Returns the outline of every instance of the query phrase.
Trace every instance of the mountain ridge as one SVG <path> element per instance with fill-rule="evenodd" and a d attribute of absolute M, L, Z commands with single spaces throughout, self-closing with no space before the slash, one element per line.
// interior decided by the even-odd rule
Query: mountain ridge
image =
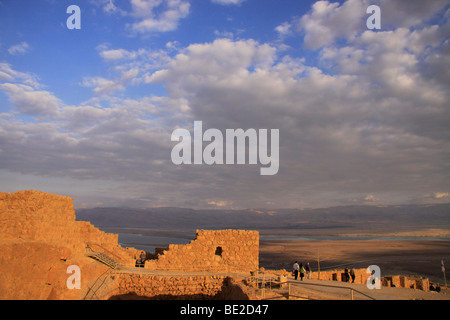
<path fill-rule="evenodd" d="M 99 227 L 110 227 L 123 228 L 144 227 L 158 229 L 191 229 L 214 228 L 226 229 L 231 228 L 256 229 L 333 229 L 344 228 L 359 229 L 382 228 L 391 229 L 396 227 L 400 229 L 409 228 L 429 228 L 433 227 L 446 228 L 450 227 L 450 203 L 444 204 L 374 206 L 364 205 L 339 206 L 323 208 L 301 209 L 199 209 L 176 207 L 139 208 L 141 209 L 113 207 L 81 208 L 76 210 L 76 216 L 78 220 L 89 221 Z"/>

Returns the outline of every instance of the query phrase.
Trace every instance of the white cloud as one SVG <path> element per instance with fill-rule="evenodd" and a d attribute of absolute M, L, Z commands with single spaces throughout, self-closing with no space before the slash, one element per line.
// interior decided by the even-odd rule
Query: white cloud
<path fill-rule="evenodd" d="M 97 95 L 108 95 L 113 93 L 116 91 L 125 89 L 124 85 L 118 80 L 111 80 L 101 77 L 88 77 L 83 79 L 81 85 L 87 87 L 91 87 L 93 88 L 93 92 Z"/>
<path fill-rule="evenodd" d="M 207 201 L 208 204 L 215 207 L 221 207 L 221 208 L 225 207 L 229 207 L 233 205 L 233 202 L 231 201 Z"/>
<path fill-rule="evenodd" d="M 127 28 L 134 33 L 146 34 L 152 32 L 165 32 L 177 29 L 179 21 L 184 18 L 189 14 L 190 6 L 189 0 L 129 0 L 130 11 L 127 11 L 117 6 L 114 0 L 99 0 L 97 1 L 91 0 L 91 3 L 102 9 L 106 14 L 111 15 L 115 14 L 135 20 L 133 23 L 127 24 Z M 110 52 L 112 58 L 116 57 L 112 54 L 120 54 L 117 52 Z"/>
<path fill-rule="evenodd" d="M 164 0 L 130 0 L 131 4 L 134 11 L 134 15 L 139 16 L 145 17 L 148 13 L 153 11 L 154 9 L 162 4 Z"/>
<path fill-rule="evenodd" d="M 292 24 L 288 23 L 289 22 L 285 22 L 275 28 L 276 31 L 278 32 L 280 36 L 284 36 L 290 33 L 291 32 Z"/>
<path fill-rule="evenodd" d="M 332 44 L 337 38 L 342 37 L 349 38 L 361 31 L 363 25 L 360 23 L 364 17 L 366 8 L 361 0 L 348 0 L 340 6 L 338 2 L 331 3 L 327 1 L 316 1 L 313 5 L 310 13 L 303 16 L 299 21 L 298 28 L 305 34 L 304 39 L 305 44 L 310 48 L 315 49 Z"/>
<path fill-rule="evenodd" d="M 432 198 L 434 199 L 438 199 L 449 198 L 450 196 L 448 192 L 436 192 L 432 194 Z"/>
<path fill-rule="evenodd" d="M 380 199 L 376 197 L 372 194 L 369 194 L 364 197 L 364 201 L 369 202 L 379 202 L 380 200 Z"/>
<path fill-rule="evenodd" d="M 100 55 L 107 65 L 112 76 L 108 79 L 103 77 L 87 77 L 82 80 L 81 85 L 87 87 L 92 87 L 95 94 L 99 96 L 105 96 L 110 95 L 118 91 L 122 91 L 126 89 L 128 85 L 137 85 L 148 82 L 149 74 L 154 71 L 166 66 L 170 62 L 170 58 L 168 52 L 177 50 L 175 44 L 167 44 L 167 51 L 162 49 L 155 51 L 148 49 L 142 48 L 135 50 L 128 50 L 121 48 L 113 49 L 109 48 L 109 44 L 105 43 L 100 45 L 96 48 Z"/>
<path fill-rule="evenodd" d="M 102 11 L 108 15 L 114 15 L 127 16 L 128 14 L 126 11 L 116 6 L 116 0 L 89 0 L 89 2 L 93 5 L 102 9 Z"/>
<path fill-rule="evenodd" d="M 228 38 L 233 39 L 234 37 L 234 36 L 233 32 L 225 31 L 214 30 L 214 35 L 219 38 Z"/>
<path fill-rule="evenodd" d="M 6 92 L 15 108 L 21 113 L 36 116 L 55 116 L 58 112 L 61 101 L 48 91 L 38 91 L 29 86 L 21 84 L 5 83 L 0 84 L 0 88 Z"/>
<path fill-rule="evenodd" d="M 122 83 L 132 82 L 133 84 L 134 80 L 136 80 L 139 73 L 139 69 L 137 68 L 132 68 L 134 69 L 127 70 L 122 73 L 121 79 L 120 79 Z"/>
<path fill-rule="evenodd" d="M 189 13 L 190 7 L 190 3 L 184 0 L 131 0 L 133 11 L 132 15 L 140 21 L 131 24 L 130 26 L 131 30 L 139 33 L 158 32 L 163 32 L 175 30 L 178 26 L 179 20 L 186 17 Z"/>
<path fill-rule="evenodd" d="M 174 94 L 182 96 L 191 92 L 196 92 L 194 88 L 206 84 L 215 85 L 219 86 L 227 83 L 237 85 L 241 84 L 245 80 L 248 73 L 247 68 L 253 66 L 261 68 L 272 64 L 275 57 L 275 53 L 276 49 L 266 44 L 260 45 L 256 42 L 252 40 L 242 41 L 233 41 L 229 39 L 217 39 L 213 43 L 207 44 L 194 44 L 189 46 L 184 52 L 179 54 L 168 64 L 169 68 L 155 72 L 149 79 L 150 82 L 167 82 L 168 88 L 172 90 Z"/>
<path fill-rule="evenodd" d="M 424 62 L 421 58 L 426 49 L 440 52 L 444 37 L 441 28 L 420 29 L 412 30 L 401 28 L 391 31 L 355 33 L 343 46 L 330 42 L 320 52 L 322 66 L 308 67 L 304 60 L 277 56 L 274 47 L 251 40 L 233 41 L 229 39 L 219 39 L 211 43 L 190 45 L 170 62 L 165 69 L 153 73 L 149 81 L 165 84 L 171 97 L 182 97 L 187 99 L 193 117 L 215 128 L 280 128 L 280 181 L 280 185 L 271 185 L 271 195 L 280 203 L 284 195 L 272 190 L 295 190 L 313 202 L 315 195 L 308 188 L 325 193 L 334 190 L 346 191 L 365 188 L 368 192 L 357 200 L 361 203 L 383 202 L 373 194 L 384 193 L 398 189 L 413 191 L 422 187 L 413 182 L 420 176 L 423 181 L 434 181 L 430 160 L 445 175 L 445 150 L 450 147 L 446 138 L 448 134 L 444 119 L 448 119 L 449 111 L 447 107 L 450 96 L 445 87 L 426 77 L 419 66 Z M 258 195 L 268 191 L 252 182 L 252 196 L 246 195 L 244 201 L 261 200 Z M 423 36 L 433 34 L 432 47 L 422 45 Z M 239 170 L 235 170 L 246 179 L 255 180 Z M 239 200 L 239 194 L 222 198 Z M 215 181 L 218 185 L 221 181 L 217 176 Z M 305 182 L 298 187 L 298 181 Z"/>
<path fill-rule="evenodd" d="M 108 44 L 105 43 L 100 45 L 96 48 L 102 58 L 108 63 L 128 69 L 134 68 L 138 68 L 143 72 L 164 67 L 170 60 L 167 50 L 168 51 L 177 51 L 176 42 L 166 44 L 167 51 L 160 49 L 161 50 L 154 50 L 143 48 L 135 50 L 127 50 L 122 48 L 110 49 Z"/>
<path fill-rule="evenodd" d="M 40 88 L 41 86 L 38 81 L 38 78 L 34 75 L 27 73 L 20 72 L 11 68 L 11 66 L 7 63 L 0 63 L 0 81 L 13 82 L 21 82 L 36 89 Z"/>
<path fill-rule="evenodd" d="M 103 50 L 100 52 L 100 56 L 104 59 L 108 61 L 112 61 L 126 59 L 132 59 L 136 57 L 136 53 L 123 49 L 113 49 L 109 50 Z"/>
<path fill-rule="evenodd" d="M 119 8 L 115 5 L 113 0 L 103 0 L 103 11 L 107 13 L 108 14 L 115 14 L 126 15 L 127 13 L 123 10 Z"/>
<path fill-rule="evenodd" d="M 398 28 L 400 27 L 407 28 L 415 26 L 422 26 L 427 24 L 430 18 L 431 18 L 438 12 L 447 6 L 448 6 L 448 0 L 435 0 L 431 1 L 415 0 L 398 0 L 394 1 L 388 0 L 378 0 L 381 11 L 382 18 L 381 19 L 383 29 L 383 25 L 388 28 Z M 365 5 L 372 4 L 372 1 L 364 0 Z"/>
<path fill-rule="evenodd" d="M 235 5 L 243 3 L 243 2 L 247 0 L 210 0 L 214 3 L 225 5 Z"/>
<path fill-rule="evenodd" d="M 18 44 L 12 46 L 8 48 L 8 52 L 12 55 L 24 54 L 27 53 L 30 49 L 30 47 L 27 42 L 20 42 L 22 43 Z"/>
<path fill-rule="evenodd" d="M 339 39 L 351 41 L 355 36 L 367 31 L 366 25 L 366 21 L 369 16 L 366 12 L 367 7 L 372 4 L 377 4 L 381 9 L 381 31 L 394 30 L 398 28 L 409 28 L 414 26 L 422 28 L 426 21 L 442 9 L 449 3 L 445 0 L 429 1 L 413 0 L 415 1 L 401 0 L 397 1 L 383 0 L 379 0 L 374 3 L 368 0 L 347 0 L 341 4 L 340 2 L 318 1 L 314 3 L 309 13 L 302 16 L 298 23 L 298 28 L 304 35 L 304 42 L 307 47 L 315 50 L 332 44 Z"/>
<path fill-rule="evenodd" d="M 41 119 L 49 117 L 52 118 L 58 114 L 62 102 L 49 91 L 39 90 L 42 86 L 38 81 L 37 77 L 31 74 L 20 72 L 13 69 L 8 63 L 0 63 L 0 87 L 8 96 L 15 110 L 22 114 L 25 114 L 37 117 Z"/>
<path fill-rule="evenodd" d="M 327 206 L 337 199 L 341 203 L 382 203 L 388 199 L 410 199 L 412 195 L 427 195 L 426 202 L 448 201 L 448 154 L 450 137 L 448 127 L 450 94 L 448 24 L 433 25 L 422 22 L 412 28 L 400 27 L 374 32 L 365 30 L 364 18 L 348 5 L 359 3 L 350 0 L 342 4 L 319 2 L 302 18 L 305 36 L 310 36 L 305 43 L 318 50 L 319 66 L 309 66 L 307 59 L 285 56 L 272 45 L 251 40 L 218 39 L 212 42 L 192 44 L 181 50 L 181 44 L 168 43 L 167 48 L 178 54 L 171 58 L 167 52 L 144 49 L 111 48 L 106 44 L 96 48 L 113 78 L 95 77 L 85 78 L 82 84 L 109 98 L 106 108 L 98 97 L 77 106 L 63 106 L 51 92 L 40 90 L 36 77 L 13 70 L 8 64 L 0 63 L 1 87 L 21 113 L 55 116 L 37 123 L 24 123 L 8 114 L 8 119 L 0 118 L 0 168 L 31 174 L 60 176 L 78 179 L 111 179 L 116 181 L 117 189 L 132 198 L 144 198 L 151 193 L 160 205 L 196 206 L 208 204 L 214 206 L 258 207 L 263 203 L 275 207 L 291 204 L 306 206 Z M 280 172 L 272 179 L 262 181 L 258 168 L 250 166 L 174 166 L 170 160 L 170 134 L 175 127 L 191 129 L 193 120 L 202 120 L 205 128 L 253 128 L 280 129 Z M 112 95 L 129 84 L 158 83 L 164 85 L 168 93 L 165 97 L 120 98 Z M 143 21 L 148 18 L 158 20 L 168 7 L 168 2 L 160 1 L 134 1 L 134 18 Z M 425 10 L 414 15 L 427 22 L 425 5 L 414 2 Z M 363 29 L 347 27 L 346 22 L 354 26 L 357 20 L 363 23 Z M 291 29 L 286 23 L 277 30 L 282 33 Z M 428 190 L 442 190 L 433 194 Z"/>

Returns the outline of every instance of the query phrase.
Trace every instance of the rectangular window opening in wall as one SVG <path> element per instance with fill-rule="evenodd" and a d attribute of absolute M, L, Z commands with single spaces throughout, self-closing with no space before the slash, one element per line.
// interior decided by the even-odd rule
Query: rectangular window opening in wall
<path fill-rule="evenodd" d="M 222 257 L 222 253 L 223 251 L 222 247 L 217 247 L 215 253 L 216 256 L 218 256 Z"/>

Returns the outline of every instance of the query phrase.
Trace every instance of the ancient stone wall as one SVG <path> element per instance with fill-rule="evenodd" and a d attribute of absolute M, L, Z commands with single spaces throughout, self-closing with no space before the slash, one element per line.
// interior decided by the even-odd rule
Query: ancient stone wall
<path fill-rule="evenodd" d="M 88 222 L 76 221 L 72 198 L 31 190 L 12 193 L 0 193 L 0 277 L 0 299 L 80 299 L 96 281 L 109 268 L 85 256 L 87 243 L 95 251 L 101 251 L 127 266 L 134 266 L 135 248 L 126 249 L 118 245 L 118 235 L 105 233 L 96 228 Z M 234 230 L 207 231 L 199 230 L 196 238 L 187 245 L 172 245 L 154 260 L 147 261 L 146 268 L 160 270 L 234 272 L 247 272 L 257 270 L 259 263 L 259 233 L 254 231 Z M 223 291 L 225 278 L 221 276 L 202 279 L 183 276 L 178 280 L 170 277 L 166 278 L 161 276 L 151 280 L 152 295 L 172 295 L 191 296 L 197 293 L 206 297 L 214 296 Z M 66 271 L 69 265 L 78 265 L 82 271 L 81 290 L 68 290 L 66 283 L 68 276 Z M 120 278 L 118 295 L 149 290 L 144 287 L 139 290 L 139 285 L 134 287 L 136 277 L 130 276 L 132 287 L 127 277 Z M 162 283 L 169 284 L 161 289 L 157 289 Z"/>
<path fill-rule="evenodd" d="M 320 280 L 325 280 L 344 281 L 345 271 L 344 269 L 336 269 L 332 270 L 320 271 Z M 365 284 L 370 275 L 366 272 L 367 268 L 364 268 L 360 269 L 353 269 L 355 273 L 355 279 L 354 283 L 359 284 Z M 315 271 L 317 272 L 312 272 L 311 277 L 311 279 L 319 279 L 319 272 Z M 350 282 L 352 281 L 350 276 Z"/>
<path fill-rule="evenodd" d="M 105 250 L 131 264 L 135 262 L 123 247 L 119 247 L 117 235 L 104 233 L 87 222 L 76 221 L 72 198 L 35 191 L 20 191 L 15 193 L 0 193 L 0 299 L 79 299 L 82 290 L 68 290 L 66 283 L 68 278 L 67 269 L 70 265 L 78 265 L 81 269 L 81 282 L 83 289 L 106 271 L 107 267 L 85 256 L 86 243 L 90 242 L 98 244 Z"/>
<path fill-rule="evenodd" d="M 424 277 L 416 276 L 409 276 L 398 275 L 394 276 L 384 276 L 380 279 L 382 286 L 391 287 L 410 288 L 417 289 L 425 291 L 429 291 L 430 283 L 429 279 Z M 325 280 L 344 281 L 345 269 L 336 269 L 334 270 L 328 270 L 320 272 L 320 280 Z M 368 279 L 371 275 L 367 272 L 367 268 L 361 268 L 359 269 L 354 269 L 355 273 L 355 284 L 366 284 Z M 317 271 L 311 273 L 311 279 L 319 279 L 319 274 Z M 351 277 L 350 280 L 351 283 Z"/>
<path fill-rule="evenodd" d="M 146 261 L 145 268 L 156 270 L 197 271 L 230 272 L 250 272 L 259 269 L 259 234 L 257 231 L 235 230 L 197 230 L 196 238 L 186 245 L 170 245 L 168 250 L 163 251 L 163 254 L 158 256 L 156 260 Z"/>
<path fill-rule="evenodd" d="M 13 239 L 33 240 L 40 241 L 70 249 L 73 255 L 84 255 L 85 251 L 86 243 L 92 243 L 97 244 L 118 255 L 125 259 L 124 250 L 118 244 L 118 235 L 105 233 L 94 227 L 91 223 L 82 221 L 76 221 L 73 200 L 69 197 L 62 196 L 31 190 L 26 191 L 19 191 L 15 193 L 0 193 L 0 232 L 3 237 L 9 237 Z M 128 257 L 130 261 L 132 257 Z"/>
<path fill-rule="evenodd" d="M 122 274 L 117 276 L 116 281 L 116 289 L 101 298 L 124 299 L 130 298 L 143 297 L 155 299 L 231 299 L 236 300 L 249 298 L 253 292 L 249 293 L 248 288 L 239 285 L 238 281 L 227 276 L 165 276 L 138 274 Z"/>
<path fill-rule="evenodd" d="M 388 287 L 397 287 L 410 288 L 417 289 L 425 291 L 429 291 L 430 286 L 430 282 L 428 278 L 421 277 L 417 276 L 409 276 L 411 277 L 400 275 L 394 276 L 386 276 L 382 278 L 382 285 Z"/>

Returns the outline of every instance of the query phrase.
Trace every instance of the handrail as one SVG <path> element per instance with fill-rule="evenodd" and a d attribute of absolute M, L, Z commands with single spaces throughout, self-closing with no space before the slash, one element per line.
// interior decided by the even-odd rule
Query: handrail
<path fill-rule="evenodd" d="M 84 298 L 85 301 L 92 290 L 93 293 L 91 297 L 92 300 L 96 294 L 96 292 L 102 287 L 106 280 L 107 275 L 112 272 L 112 269 L 108 269 L 97 278 L 92 286 L 90 287 L 89 288 Z M 101 277 L 104 277 L 103 281 L 98 287 L 95 291 L 93 289 Z"/>
<path fill-rule="evenodd" d="M 321 287 L 326 287 L 339 289 L 350 290 L 352 295 L 351 296 L 353 301 L 353 292 L 356 292 L 372 300 L 376 300 L 375 298 L 367 294 L 356 289 L 351 287 L 323 284 L 303 282 L 299 282 L 291 280 L 284 281 L 274 280 L 274 278 L 276 279 L 278 275 L 270 274 L 266 274 L 262 273 L 263 277 L 260 276 L 260 274 L 251 276 L 246 278 L 246 280 L 251 282 L 255 281 L 257 285 L 260 281 L 263 286 L 262 289 L 265 290 L 267 281 L 269 284 L 269 288 L 272 288 L 271 284 L 274 283 L 281 284 L 279 285 L 285 284 L 289 285 L 289 296 L 293 296 L 290 293 L 290 285 L 298 286 L 305 285 Z"/>
<path fill-rule="evenodd" d="M 124 260 L 124 258 L 119 256 L 116 254 L 105 248 L 101 245 L 97 243 L 91 242 L 86 242 L 86 247 L 93 251 L 94 250 L 90 247 L 92 246 L 96 246 L 100 248 L 105 252 L 112 255 L 118 259 L 118 260 L 123 262 Z"/>

